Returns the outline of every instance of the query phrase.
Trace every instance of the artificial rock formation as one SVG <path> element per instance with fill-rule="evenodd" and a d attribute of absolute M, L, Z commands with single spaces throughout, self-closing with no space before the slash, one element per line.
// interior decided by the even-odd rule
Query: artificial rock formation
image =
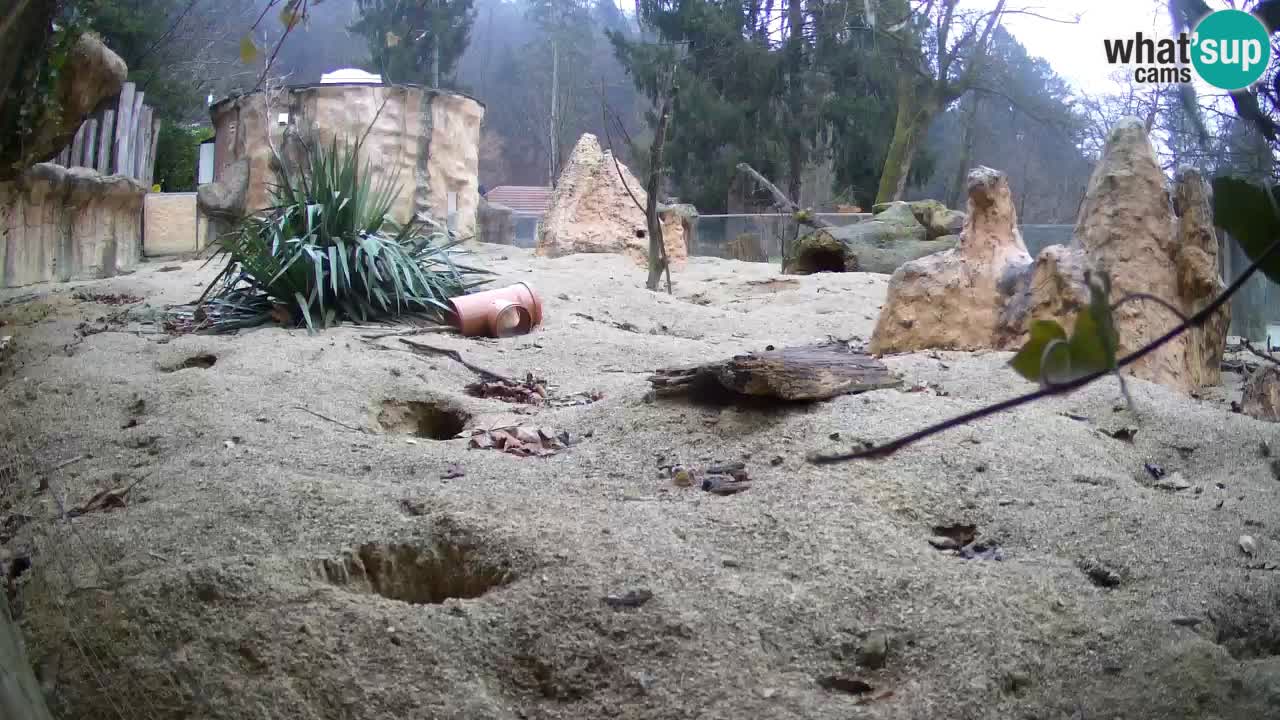
<path fill-rule="evenodd" d="M 904 352 L 927 348 L 944 348 L 970 350 L 997 346 L 1010 278 L 1017 278 L 1031 267 L 1031 260 L 1020 235 L 1007 177 L 991 168 L 973 169 L 968 178 L 968 213 L 957 247 L 908 262 L 895 271 L 890 281 L 888 297 L 880 315 L 869 347 L 873 353 Z"/>
<path fill-rule="evenodd" d="M 243 157 L 229 164 L 214 182 L 199 185 L 197 192 L 197 206 L 199 214 L 207 219 L 209 237 L 218 238 L 232 231 L 248 213 L 248 197 L 251 163 L 249 158 Z"/>
<path fill-rule="evenodd" d="M 808 274 L 816 272 L 855 272 L 892 273 L 906 262 L 955 247 L 957 238 L 945 236 L 930 237 L 930 230 L 920 223 L 908 202 L 886 204 L 871 220 L 848 225 L 822 228 L 800 238 L 789 251 L 784 271 L 795 274 Z"/>
<path fill-rule="evenodd" d="M 249 164 L 245 206 L 251 212 L 268 206 L 274 176 L 271 168 L 272 147 L 296 150 L 297 144 L 283 142 L 287 126 L 322 143 L 364 140 L 362 160 L 370 163 L 376 178 L 394 177 L 400 189 L 389 215 L 400 224 L 422 214 L 443 222 L 452 214 L 454 227 L 461 237 L 474 237 L 478 202 L 478 144 L 484 105 L 464 95 L 412 86 L 335 84 L 298 87 L 231 97 L 209 108 L 215 131 L 215 179 L 221 182 L 227 169 L 241 159 Z M 288 125 L 279 124 L 283 114 Z"/>
<path fill-rule="evenodd" d="M 1007 181 L 1001 173 L 981 167 L 969 176 L 969 213 L 957 250 L 907 263 L 890 280 L 889 295 L 870 343 L 873 353 L 904 352 L 928 348 L 979 349 L 1015 349 L 1023 343 L 1031 320 L 1055 319 L 1069 330 L 1078 311 L 1089 298 L 1084 273 L 1091 268 L 1107 270 L 1112 280 L 1112 302 L 1139 292 L 1159 297 L 1189 316 L 1209 303 L 1223 287 L 1218 274 L 1217 248 L 1205 183 L 1193 169 L 1179 171 L 1171 198 L 1142 121 L 1129 117 L 1114 127 L 1090 183 L 1070 247 L 1049 246 L 1032 262 L 1018 232 Z M 1126 369 L 1129 374 L 1187 392 L 1218 381 L 1229 316 L 1225 307 L 1206 327 L 1182 335 Z M 1135 351 L 1177 325 L 1178 318 L 1157 304 L 1134 299 L 1114 310 L 1121 355 Z"/>
<path fill-rule="evenodd" d="M 140 260 L 142 244 L 142 210 L 146 188 L 133 179 L 118 175 L 103 176 L 87 168 L 68 169 L 52 164 L 37 164 L 17 180 L 0 184 L 0 228 L 5 228 L 0 243 L 0 287 L 15 287 L 44 282 L 102 278 L 111 276 Z"/>
<path fill-rule="evenodd" d="M 594 135 L 584 134 L 580 139 L 562 173 L 538 232 L 536 254 L 554 258 L 577 253 L 611 253 L 624 254 L 639 266 L 647 266 L 648 244 L 645 215 L 641 208 L 648 202 L 644 186 L 622 163 L 616 162 L 611 153 L 602 149 Z M 688 246 L 684 229 L 686 213 L 673 206 L 660 212 L 666 254 L 673 269 L 683 266 L 688 256 Z"/>
<path fill-rule="evenodd" d="M 964 212 L 948 209 L 942 202 L 930 199 L 915 201 L 895 201 L 873 205 L 873 213 L 878 216 L 890 208 L 906 206 L 921 225 L 927 229 L 927 239 L 931 240 L 946 236 L 958 235 L 963 227 L 965 216 Z"/>
<path fill-rule="evenodd" d="M 55 101 L 33 126 L 36 130 L 21 144 L 8 145 L 10 137 L 0 141 L 0 181 L 16 180 L 30 163 L 50 160 L 71 143 L 85 118 L 104 100 L 119 94 L 128 74 L 125 62 L 93 35 L 85 33 L 78 38 L 68 55 L 65 66 L 59 74 L 54 94 Z M 6 48 L 0 52 L 0 75 L 4 75 L 4 85 L 0 90 L 17 90 L 8 83 L 14 78 L 9 73 L 17 68 L 12 64 L 24 54 L 23 45 L 43 36 L 52 18 L 47 16 L 54 3 L 30 3 L 14 9 L 17 17 L 5 17 L 16 22 L 15 26 L 6 30 Z M 0 107 L 0 112 L 16 112 L 22 95 L 16 93 L 7 107 Z M 45 48 L 35 48 L 27 52 L 44 52 Z"/>

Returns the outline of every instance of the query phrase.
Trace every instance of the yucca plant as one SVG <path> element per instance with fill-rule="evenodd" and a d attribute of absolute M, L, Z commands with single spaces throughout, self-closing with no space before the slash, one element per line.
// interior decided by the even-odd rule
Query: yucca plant
<path fill-rule="evenodd" d="M 296 136 L 289 139 L 298 149 L 291 160 L 286 152 L 273 158 L 272 206 L 249 217 L 232 232 L 218 239 L 216 257 L 226 257 L 226 264 L 190 312 L 195 328 L 219 331 L 258 325 L 273 319 L 306 326 L 311 333 L 344 320 L 364 322 L 411 317 L 440 322 L 451 312 L 447 300 L 488 281 L 488 271 L 455 263 L 459 241 L 450 230 L 433 220 L 416 218 L 400 226 L 389 215 L 400 190 L 396 173 L 375 180 L 370 162 L 361 163 L 361 143 L 313 143 Z"/>

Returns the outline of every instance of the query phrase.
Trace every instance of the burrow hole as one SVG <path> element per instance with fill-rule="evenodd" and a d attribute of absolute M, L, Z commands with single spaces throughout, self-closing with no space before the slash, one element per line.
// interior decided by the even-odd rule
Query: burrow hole
<path fill-rule="evenodd" d="M 344 553 L 342 558 L 321 560 L 317 568 L 325 580 L 335 585 L 376 594 L 386 598 L 413 604 L 439 604 L 451 598 L 464 599 L 476 598 L 495 588 L 507 585 L 515 579 L 515 574 L 506 561 L 496 562 L 487 559 L 472 546 L 446 541 L 439 541 L 425 545 L 368 543 Z"/>
<path fill-rule="evenodd" d="M 1280 656 L 1280 588 L 1250 588 L 1246 590 L 1238 590 L 1218 601 L 1210 614 L 1215 626 L 1215 642 L 1222 646 L 1236 659 L 1245 660 Z"/>
<path fill-rule="evenodd" d="M 203 353 L 189 357 L 170 369 L 169 372 L 174 372 L 189 369 L 208 369 L 214 366 L 217 362 L 217 358 L 214 354 Z"/>
<path fill-rule="evenodd" d="M 832 249 L 815 249 L 802 253 L 796 260 L 793 272 L 804 274 L 831 272 L 843 273 L 847 270 L 844 256 L 840 251 Z"/>
<path fill-rule="evenodd" d="M 447 440 L 452 439 L 465 430 L 470 418 L 469 414 L 453 406 L 432 401 L 419 401 L 385 400 L 377 419 L 379 425 L 384 432 L 411 435 L 422 438 L 436 440 Z"/>

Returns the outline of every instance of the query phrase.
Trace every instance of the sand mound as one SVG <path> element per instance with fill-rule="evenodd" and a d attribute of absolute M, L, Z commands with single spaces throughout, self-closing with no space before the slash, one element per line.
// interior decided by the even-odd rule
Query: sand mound
<path fill-rule="evenodd" d="M 473 373 L 445 357 L 418 357 L 391 338 L 365 343 L 369 329 L 343 328 L 317 336 L 269 327 L 228 337 L 169 337 L 147 333 L 145 306 L 104 306 L 63 291 L 0 310 L 13 340 L 2 376 L 8 446 L 29 448 L 40 473 L 8 488 L 0 507 L 0 542 L 34 564 L 17 582 L 21 624 L 59 717 L 342 718 L 643 718 L 1263 718 L 1280 712 L 1280 598 L 1275 591 L 1280 489 L 1259 443 L 1277 440 L 1276 427 L 1229 412 L 1222 397 L 1194 400 L 1145 382 L 1130 383 L 1140 413 L 1124 411 L 1112 381 L 942 435 L 882 461 L 815 467 L 804 456 L 890 436 L 1027 389 L 997 353 L 920 353 L 886 358 L 905 385 L 814 405 L 767 409 L 650 398 L 646 371 L 764 348 L 871 335 L 888 277 L 853 273 L 784 278 L 764 265 L 692 258 L 672 297 L 643 290 L 644 273 L 620 255 L 541 258 L 511 247 L 482 246 L 482 261 L 540 289 L 548 320 L 535 334 L 498 341 L 435 335 L 423 341 L 460 351 L 469 362 L 514 376 L 541 375 L 561 394 L 602 392 L 595 403 L 527 407 L 466 394 Z M 439 439 L 460 422 L 469 429 L 524 425 L 569 431 L 572 446 L 543 458 L 467 448 L 467 439 Z M 153 306 L 190 300 L 210 274 L 193 263 L 90 284 L 95 292 L 140 295 Z M 741 460 L 755 480 L 750 490 L 727 498 L 671 483 L 659 466 Z M 69 526 L 57 518 L 107 489 L 128 488 L 120 502 L 101 499 Z M 1255 556 L 1239 550 L 1242 534 L 1255 538 Z"/>

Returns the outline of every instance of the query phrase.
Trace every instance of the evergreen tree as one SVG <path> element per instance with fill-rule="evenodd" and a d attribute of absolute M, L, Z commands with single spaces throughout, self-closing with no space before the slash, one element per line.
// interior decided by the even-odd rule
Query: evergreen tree
<path fill-rule="evenodd" d="M 359 17 L 350 29 L 365 38 L 374 65 L 388 82 L 423 84 L 436 87 L 454 83 L 453 74 L 459 59 L 467 47 L 474 19 L 473 0 L 357 0 Z"/>

